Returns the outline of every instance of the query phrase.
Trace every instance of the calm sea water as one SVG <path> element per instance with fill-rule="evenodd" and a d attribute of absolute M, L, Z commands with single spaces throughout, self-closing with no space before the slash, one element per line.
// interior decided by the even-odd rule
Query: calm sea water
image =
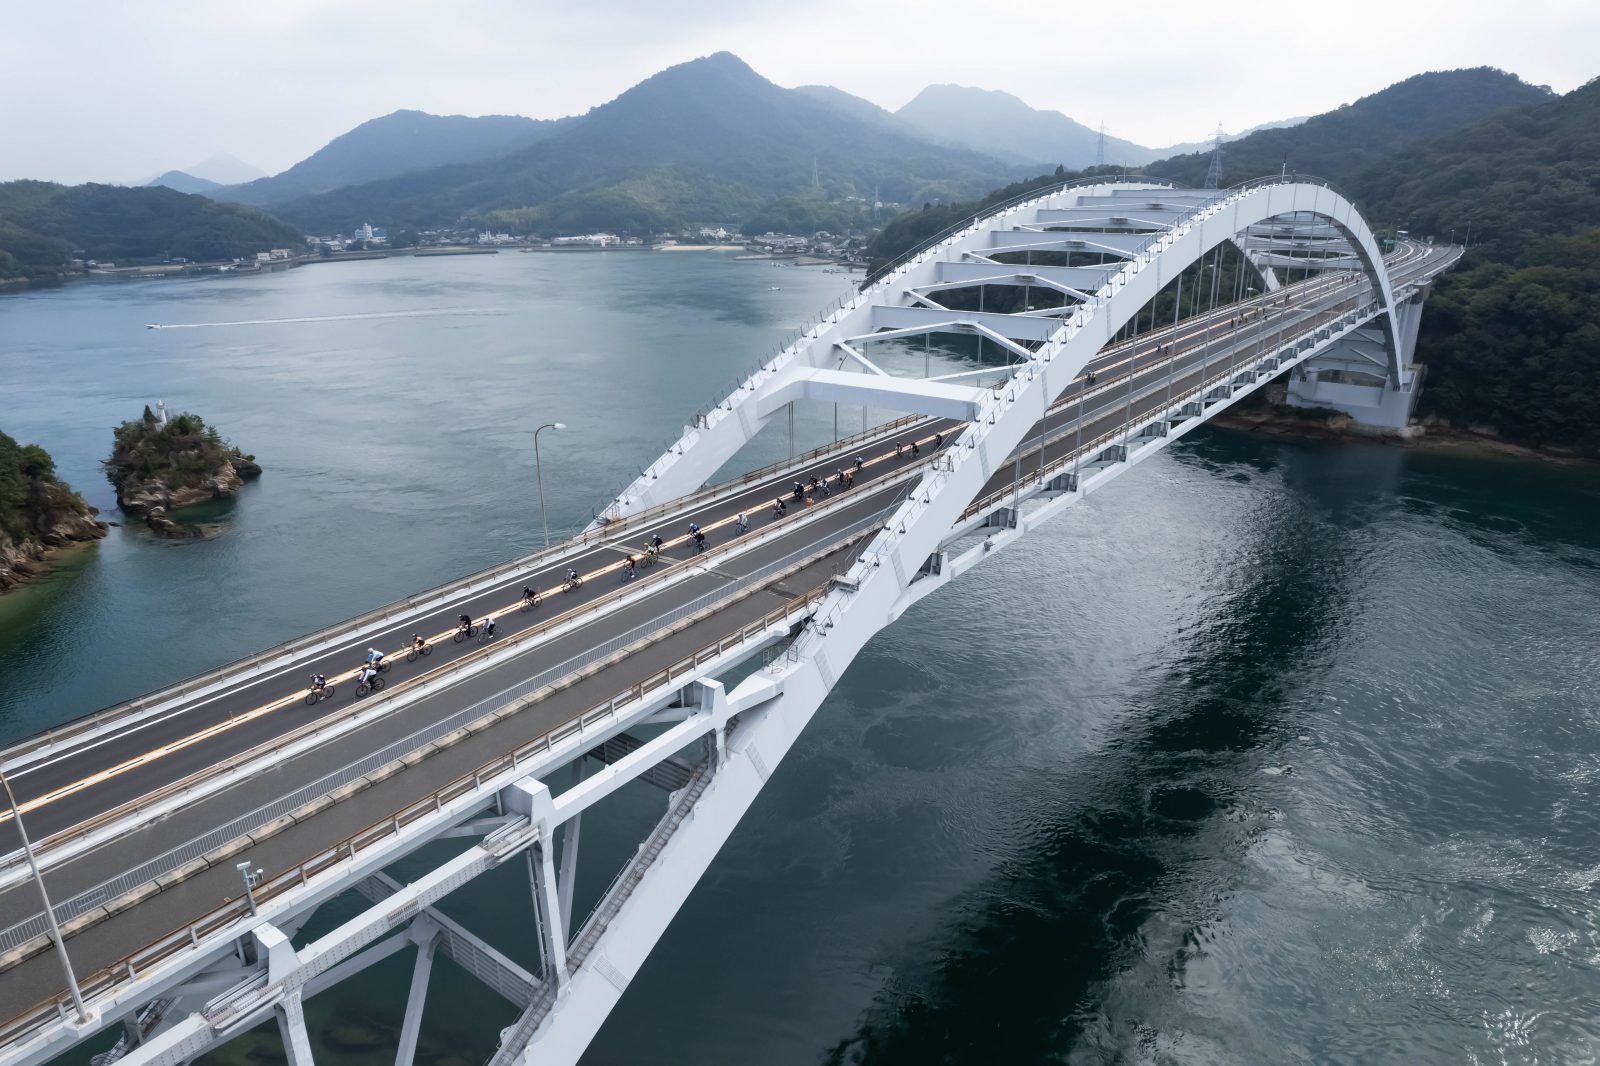
<path fill-rule="evenodd" d="M 1590 470 L 1433 456 L 1368 445 L 1301 447 L 1217 433 L 1194 436 L 907 614 L 862 654 L 683 910 L 596 1040 L 588 1063 L 1568 1063 L 1600 1056 L 1599 816 L 1600 677 L 1600 476 Z M 556 418 L 573 428 L 542 437 L 552 526 L 575 529 L 701 406 L 809 312 L 840 294 L 842 278 L 688 256 L 513 256 L 319 266 L 272 278 L 64 290 L 0 300 L 0 379 L 8 382 L 2 429 L 51 448 L 66 476 L 115 516 L 98 469 L 113 424 L 155 398 L 209 416 L 268 469 L 232 510 L 218 540 L 174 547 L 122 529 L 48 582 L 0 601 L 0 727 L 12 737 L 532 546 L 538 535 L 528 430 Z M 309 1004 L 319 1057 L 343 1063 L 389 1062 L 411 964 L 404 954 Z M 436 965 L 419 1062 L 483 1062 L 511 1013 L 444 961 Z M 458 892 L 446 909 L 526 963 L 533 957 L 526 888 L 509 869 Z M 646 791 L 585 824 L 586 894 L 596 894 L 660 803 Z M 217 1062 L 274 1061 L 277 1036 L 264 1029 L 212 1057 Z M 405 316 L 145 331 L 143 324 L 394 314 Z M 799 447 L 832 432 L 832 410 L 802 412 Z M 751 465 L 788 449 L 786 426 L 752 447 Z"/>

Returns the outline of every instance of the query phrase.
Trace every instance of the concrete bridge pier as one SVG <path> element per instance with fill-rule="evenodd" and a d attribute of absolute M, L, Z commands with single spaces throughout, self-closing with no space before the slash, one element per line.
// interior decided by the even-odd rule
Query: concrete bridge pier
<path fill-rule="evenodd" d="M 1339 411 L 1351 417 L 1358 426 L 1378 435 L 1410 436 L 1410 422 L 1421 388 L 1425 368 L 1413 362 L 1426 288 L 1422 288 L 1396 306 L 1394 337 L 1399 346 L 1397 381 L 1387 349 L 1388 339 L 1380 319 L 1354 331 L 1294 370 L 1288 381 L 1286 401 L 1289 406 Z"/>

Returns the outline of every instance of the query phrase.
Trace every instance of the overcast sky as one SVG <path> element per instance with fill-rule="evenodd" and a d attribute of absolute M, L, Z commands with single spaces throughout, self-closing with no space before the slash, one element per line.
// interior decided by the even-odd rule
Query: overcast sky
<path fill-rule="evenodd" d="M 1600 73 L 1600 0 L 1355 0 L 1313 5 L 1261 0 L 1056 4 L 1025 0 L 463 0 L 433 4 L 388 0 L 141 0 L 0 0 L 0 64 L 7 86 L 0 110 L 0 177 L 132 182 L 224 151 L 274 174 L 366 119 L 404 107 L 451 114 L 511 113 L 543 118 L 584 112 L 665 66 L 721 50 L 732 51 L 779 85 L 828 83 L 894 110 L 929 83 L 946 82 L 1003 90 L 1148 146 L 1203 139 L 1219 122 L 1229 130 L 1330 109 L 1419 71 L 1494 65 L 1564 93 Z"/>

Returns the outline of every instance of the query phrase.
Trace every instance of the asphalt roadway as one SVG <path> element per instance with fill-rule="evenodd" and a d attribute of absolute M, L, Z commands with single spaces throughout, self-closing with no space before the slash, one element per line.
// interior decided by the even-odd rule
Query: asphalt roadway
<path fill-rule="evenodd" d="M 735 557 L 697 557 L 685 534 L 688 520 L 698 521 L 715 545 L 735 538 L 734 515 L 746 511 L 753 535 L 794 519 L 804 506 L 776 518 L 770 503 L 797 475 L 789 471 L 636 527 L 538 571 L 510 576 L 493 589 L 451 599 L 405 623 L 377 627 L 337 648 L 241 682 L 227 692 L 143 724 L 110 742 L 74 749 L 16 773 L 15 782 L 30 830 L 36 841 L 275 738 L 317 716 L 343 713 L 355 700 L 350 671 L 370 643 L 393 654 L 414 631 L 433 643 L 433 654 L 413 665 L 400 659 L 388 674 L 387 699 L 413 679 L 466 655 L 492 655 L 497 646 L 449 640 L 456 614 L 501 611 L 500 639 L 544 624 L 621 586 L 621 559 L 657 530 L 669 542 L 664 560 L 634 579 L 640 589 L 674 571 L 693 575 L 634 604 L 600 613 L 586 625 L 503 658 L 446 689 L 154 824 L 137 826 L 109 845 L 51 868 L 46 879 L 58 903 L 239 814 L 260 806 L 426 725 L 790 553 L 835 542 L 840 532 L 899 500 L 906 486 L 880 483 L 932 458 L 934 432 L 949 442 L 959 425 L 928 419 L 873 441 L 853 489 L 817 498 L 816 520 Z M 694 650 L 731 633 L 796 595 L 802 595 L 850 560 L 844 552 L 687 628 L 366 790 L 360 803 L 339 804 L 252 847 L 250 860 L 270 871 L 287 868 L 471 769 L 558 726 Z M 1175 394 L 1218 372 L 1239 352 L 1221 346 L 1237 304 L 1213 314 L 1208 357 L 1203 316 L 1102 354 L 1092 365 L 1098 379 L 1083 397 L 1082 441 L 1094 439 L 1165 403 L 1167 382 Z M 228 865 L 205 871 L 125 912 L 75 933 L 68 942 L 80 973 L 113 963 L 167 930 L 180 927 L 239 889 L 237 872 Z M 1335 318 L 1340 293 L 1328 278 L 1301 286 L 1290 306 L 1241 325 L 1234 338 L 1249 354 L 1306 331 L 1308 317 Z M 1076 447 L 1081 379 L 1070 387 L 1018 461 L 999 469 L 980 497 L 1005 492 L 1015 474 L 1058 460 Z M 0 972 L 0 1018 L 10 1018 L 60 985 L 53 957 L 43 953 Z M 38 912 L 38 900 L 30 883 L 0 893 L 0 929 Z M 333 700 L 305 707 L 303 679 L 314 669 L 327 672 L 339 688 Z M 854 455 L 845 452 L 809 463 L 798 476 L 833 477 Z M 1395 280 L 1438 264 L 1408 253 L 1396 256 Z M 540 590 L 546 601 L 530 612 L 516 610 L 517 593 L 525 582 Z M 583 588 L 564 594 L 557 584 L 569 565 L 585 575 Z M 894 453 L 916 439 L 921 455 Z"/>

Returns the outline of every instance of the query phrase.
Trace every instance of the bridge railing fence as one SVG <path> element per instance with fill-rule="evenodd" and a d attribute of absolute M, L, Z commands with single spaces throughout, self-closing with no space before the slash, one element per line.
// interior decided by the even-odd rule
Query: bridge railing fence
<path fill-rule="evenodd" d="M 653 634 L 752 588 L 785 571 L 827 555 L 856 540 L 881 523 L 886 510 L 881 509 L 836 533 L 827 544 L 794 551 L 592 649 L 416 732 L 289 795 L 233 821 L 83 895 L 54 906 L 59 921 L 78 916 L 151 879 L 158 864 L 173 870 L 250 831 L 243 825 L 263 826 L 436 740 L 481 719 Z M 434 791 L 311 858 L 262 882 L 254 891 L 258 906 L 305 883 L 332 866 L 351 858 L 426 815 L 482 787 L 482 783 L 616 717 L 617 711 L 676 679 L 694 675 L 700 668 L 788 619 L 806 614 L 820 601 L 826 586 L 802 596 L 696 651 L 551 730 Z M 86 997 L 99 994 L 249 914 L 248 902 L 240 896 L 80 981 Z M 58 995 L 0 1028 L 0 1047 L 65 1014 L 70 1001 Z M 3 932 L 0 939 L 7 950 L 42 934 L 47 926 L 42 913 Z"/>
<path fill-rule="evenodd" d="M 560 544 L 445 582 L 268 649 L 188 677 L 115 706 L 73 718 L 0 750 L 0 767 L 9 767 L 82 735 L 131 717 L 157 704 L 181 698 L 203 688 L 353 634 L 373 624 L 408 615 L 443 598 L 554 562 L 575 548 L 616 539 L 623 528 L 633 528 L 672 511 L 681 510 L 768 477 L 789 467 L 803 465 L 837 449 L 846 449 L 925 420 L 923 415 L 907 415 L 878 425 L 679 498 L 609 522 L 596 529 L 578 533 Z"/>

